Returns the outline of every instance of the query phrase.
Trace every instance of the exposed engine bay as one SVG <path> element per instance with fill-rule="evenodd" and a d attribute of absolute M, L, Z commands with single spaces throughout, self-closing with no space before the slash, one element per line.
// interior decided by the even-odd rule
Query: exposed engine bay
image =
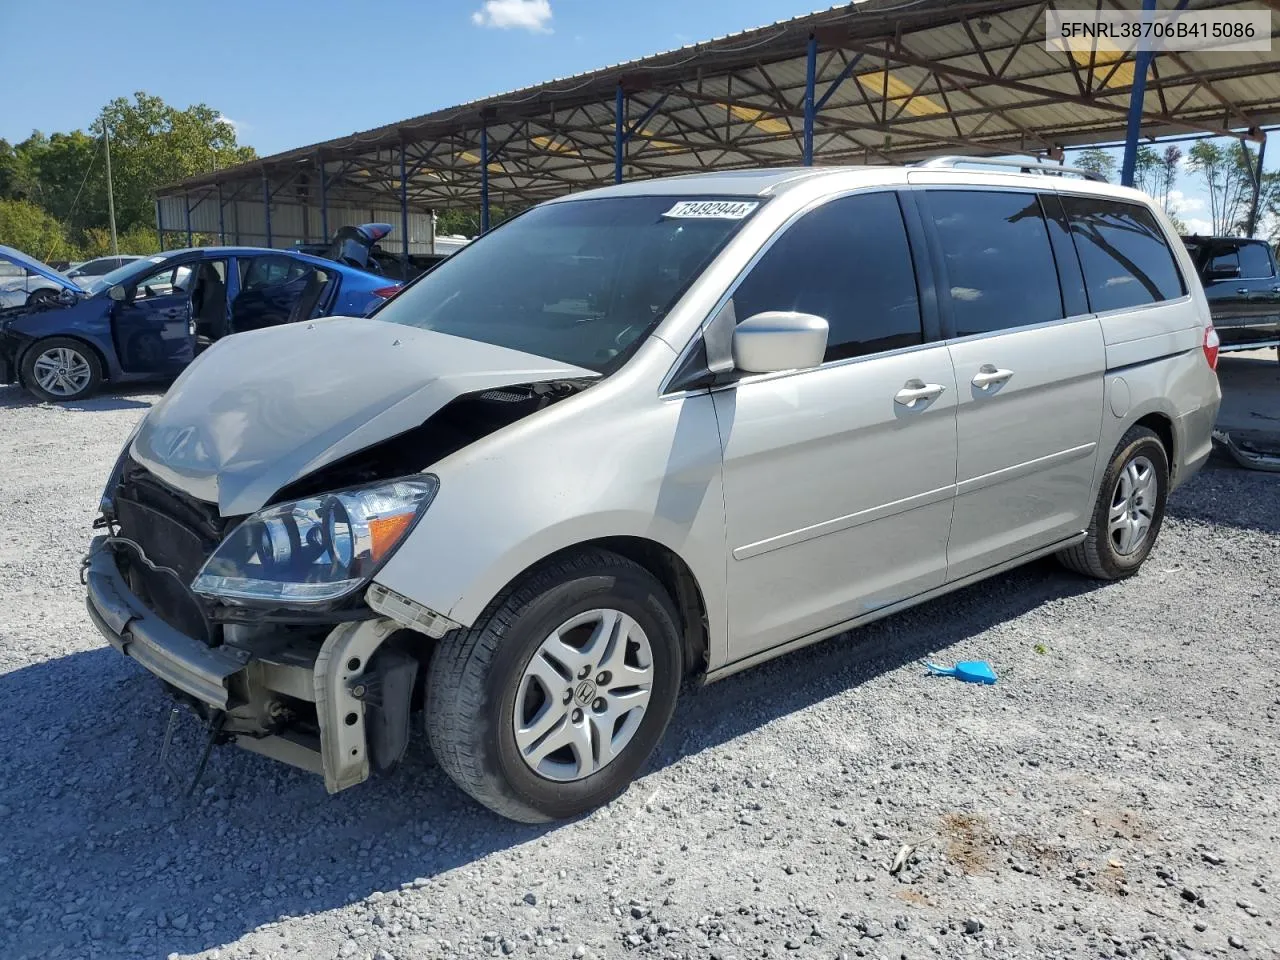
<path fill-rule="evenodd" d="M 94 526 L 105 532 L 85 562 L 86 578 L 106 586 L 97 599 L 91 582 L 90 612 L 111 641 L 157 674 L 173 696 L 191 706 L 209 727 L 211 742 L 230 742 L 324 775 L 331 792 L 394 769 L 408 746 L 411 713 L 421 704 L 421 676 L 435 641 L 452 623 L 380 587 L 378 600 L 362 587 L 340 601 L 313 609 L 213 599 L 193 592 L 192 583 L 220 544 L 248 518 L 221 515 L 217 506 L 175 489 L 126 452 L 103 498 L 103 513 Z M 457 396 L 415 427 L 335 461 L 277 491 L 270 505 L 418 474 L 442 458 L 588 387 L 593 378 L 545 381 L 486 389 Z M 152 651 L 164 647 L 165 660 Z"/>

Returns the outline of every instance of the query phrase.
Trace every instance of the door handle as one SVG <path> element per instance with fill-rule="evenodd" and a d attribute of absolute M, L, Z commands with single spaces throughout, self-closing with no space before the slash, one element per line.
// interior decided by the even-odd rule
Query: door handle
<path fill-rule="evenodd" d="M 946 388 L 941 384 L 926 384 L 922 380 L 913 378 L 907 381 L 901 390 L 896 393 L 894 398 L 895 402 L 913 409 L 918 403 L 925 405 L 943 393 Z"/>
<path fill-rule="evenodd" d="M 973 378 L 971 382 L 974 386 L 984 391 L 989 389 L 993 386 L 1008 381 L 1013 375 L 1013 370 L 999 369 L 991 364 L 985 364 L 980 367 L 978 372 Z"/>
<path fill-rule="evenodd" d="M 1270 288 L 1272 292 L 1280 292 L 1280 285 L 1275 285 Z"/>
<path fill-rule="evenodd" d="M 1236 293 L 1240 295 L 1247 295 L 1249 292 L 1249 288 L 1237 288 Z"/>

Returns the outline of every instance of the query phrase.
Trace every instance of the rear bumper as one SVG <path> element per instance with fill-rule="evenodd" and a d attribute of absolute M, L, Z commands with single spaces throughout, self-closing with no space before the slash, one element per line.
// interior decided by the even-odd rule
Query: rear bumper
<path fill-rule="evenodd" d="M 87 587 L 86 605 L 91 619 L 112 647 L 135 660 L 156 676 L 199 701 L 221 710 L 232 707 L 232 688 L 236 677 L 244 671 L 250 659 L 248 652 L 206 646 L 202 641 L 179 632 L 152 613 L 133 595 L 120 572 L 111 551 L 105 547 L 105 537 L 95 537 L 85 575 Z"/>

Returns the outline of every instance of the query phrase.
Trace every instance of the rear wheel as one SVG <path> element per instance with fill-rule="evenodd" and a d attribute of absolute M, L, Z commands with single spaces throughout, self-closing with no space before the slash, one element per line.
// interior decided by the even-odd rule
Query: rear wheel
<path fill-rule="evenodd" d="M 592 549 L 553 560 L 531 572 L 495 600 L 470 630 L 460 631 L 442 640 L 434 653 L 427 679 L 425 713 L 428 739 L 440 765 L 465 792 L 499 814 L 526 823 L 574 817 L 613 799 L 626 788 L 660 741 L 673 711 L 682 672 L 682 651 L 674 608 L 661 585 L 643 568 L 613 553 Z"/>
<path fill-rule="evenodd" d="M 55 337 L 39 341 L 26 352 L 22 363 L 23 383 L 39 398 L 49 401 L 73 401 L 83 399 L 97 390 L 103 378 L 102 365 L 95 351 L 79 341 L 69 338 Z"/>
<path fill-rule="evenodd" d="M 1159 437 L 1148 428 L 1135 426 L 1124 435 L 1106 472 L 1085 539 L 1080 543 L 1059 553 L 1059 558 L 1065 566 L 1087 576 L 1109 580 L 1123 579 L 1136 573 L 1153 547 L 1163 519 L 1169 484 L 1168 456 Z"/>

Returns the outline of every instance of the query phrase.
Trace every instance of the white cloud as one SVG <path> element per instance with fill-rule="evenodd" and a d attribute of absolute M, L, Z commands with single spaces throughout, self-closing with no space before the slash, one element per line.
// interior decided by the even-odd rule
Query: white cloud
<path fill-rule="evenodd" d="M 1180 218 L 1190 234 L 1205 236 L 1212 235 L 1214 231 L 1211 223 L 1207 220 L 1196 218 Z"/>
<path fill-rule="evenodd" d="M 550 0 L 485 0 L 481 9 L 474 12 L 471 19 L 476 26 L 501 29 L 521 29 L 536 33 L 552 33 L 549 24 L 552 18 Z"/>
<path fill-rule="evenodd" d="M 237 136 L 242 135 L 249 127 L 248 123 L 241 121 L 237 121 L 225 115 L 219 114 L 216 121 L 228 124 L 235 132 Z"/>
<path fill-rule="evenodd" d="M 1185 215 L 1202 211 L 1206 209 L 1206 203 L 1204 199 L 1198 196 L 1191 196 L 1180 190 L 1170 190 L 1168 198 L 1168 209 L 1185 220 Z"/>

